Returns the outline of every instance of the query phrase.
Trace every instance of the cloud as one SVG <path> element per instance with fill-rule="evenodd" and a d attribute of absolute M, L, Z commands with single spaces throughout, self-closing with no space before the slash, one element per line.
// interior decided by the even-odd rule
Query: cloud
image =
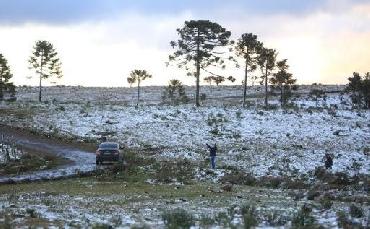
<path fill-rule="evenodd" d="M 172 51 L 168 41 L 177 37 L 176 28 L 183 23 L 186 18 L 192 16 L 188 14 L 181 14 L 176 17 L 158 17 L 150 16 L 144 17 L 140 15 L 131 14 L 97 23 L 86 22 L 74 25 L 47 25 L 30 23 L 14 26 L 9 26 L 0 27 L 0 33 L 5 35 L 0 37 L 0 53 L 4 54 L 8 60 L 14 75 L 14 80 L 17 85 L 26 84 L 37 85 L 37 77 L 30 79 L 25 79 L 33 73 L 29 71 L 27 61 L 31 53 L 35 40 L 48 40 L 54 45 L 60 56 L 64 77 L 57 84 L 100 86 L 120 86 L 127 85 L 126 78 L 131 70 L 138 68 L 147 70 L 157 76 L 153 81 L 147 80 L 142 84 L 166 84 L 172 77 L 182 77 L 187 73 L 167 68 L 164 62 L 168 61 L 168 55 Z M 193 79 L 189 78 L 188 83 L 192 83 Z M 49 80 L 45 85 L 51 84 Z"/>
<path fill-rule="evenodd" d="M 170 1 L 150 1 L 149 5 L 143 5 L 145 1 L 132 1 L 125 5 L 128 1 L 90 0 L 91 5 L 85 5 L 87 0 L 65 0 L 62 6 L 57 4 L 61 13 L 54 15 L 30 15 L 31 10 L 11 24 L 0 26 L 0 50 L 8 59 L 14 74 L 15 84 L 37 84 L 37 79 L 27 80 L 26 76 L 30 75 L 27 62 L 33 45 L 36 40 L 50 40 L 55 46 L 63 62 L 64 78 L 57 83 L 71 85 L 102 86 L 116 86 L 127 85 L 126 78 L 131 70 L 137 68 L 144 68 L 153 74 L 154 78 L 144 82 L 144 84 L 167 84 L 168 80 L 174 78 L 180 79 L 186 84 L 193 84 L 195 79 L 185 76 L 185 71 L 165 66 L 169 54 L 173 51 L 168 42 L 177 38 L 176 28 L 181 27 L 185 20 L 203 18 L 214 20 L 233 32 L 234 40 L 246 31 L 256 33 L 266 46 L 278 49 L 280 59 L 287 58 L 292 71 L 300 83 L 324 82 L 329 83 L 345 83 L 348 75 L 355 71 L 369 71 L 367 61 L 370 57 L 370 4 L 363 1 L 338 0 L 336 6 L 333 0 L 323 1 L 307 1 L 301 5 L 296 2 L 289 10 L 286 5 L 294 0 L 263 0 L 270 8 L 266 7 L 259 1 L 234 1 L 226 6 L 220 1 L 216 0 L 211 4 L 204 0 L 195 8 L 195 1 Z M 46 4 L 40 12 L 50 10 L 53 1 L 31 0 L 25 2 L 42 2 Z M 242 68 L 231 72 L 240 84 L 243 74 Z M 1 18 L 13 19 L 0 13 L 0 23 L 4 22 Z M 66 9 L 71 13 L 64 17 Z M 75 6 L 67 8 L 65 4 Z M 1 6 L 5 2 L 0 0 Z M 101 13 L 97 10 L 101 6 Z M 62 4 L 59 0 L 54 1 Z M 112 12 L 109 16 L 108 11 Z"/>
<path fill-rule="evenodd" d="M 329 10 L 332 9 L 344 9 L 350 5 L 365 2 L 365 0 L 311 0 L 307 1 L 287 0 L 234 0 L 230 1 L 220 0 L 205 1 L 193 0 L 173 1 L 175 0 L 159 0 L 155 1 L 149 0 L 51 0 L 0 0 L 0 24 L 7 24 L 37 23 L 48 24 L 68 24 L 79 23 L 83 21 L 101 21 L 127 13 L 134 12 L 143 15 L 170 15 L 174 16 L 180 13 L 191 11 L 195 16 L 202 17 L 204 15 L 211 16 L 215 14 L 231 17 L 244 14 L 251 15 L 263 14 L 268 15 L 282 14 L 297 15 L 309 14 L 321 9 Z"/>

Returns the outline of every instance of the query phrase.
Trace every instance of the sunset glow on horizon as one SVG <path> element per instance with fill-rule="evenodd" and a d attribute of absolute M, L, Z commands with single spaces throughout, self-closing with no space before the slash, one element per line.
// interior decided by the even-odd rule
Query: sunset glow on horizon
<path fill-rule="evenodd" d="M 76 0 L 54 1 L 32 0 L 16 0 L 12 1 L 0 0 L 0 51 L 8 61 L 14 76 L 12 80 L 17 85 L 37 85 L 37 77 L 29 78 L 33 73 L 28 68 L 28 60 L 36 40 L 48 40 L 54 45 L 62 62 L 63 78 L 56 81 L 57 84 L 91 86 L 128 86 L 126 79 L 132 69 L 146 69 L 154 76 L 142 85 L 166 85 L 170 79 L 176 78 L 188 85 L 194 85 L 194 78 L 186 76 L 186 71 L 173 66 L 167 67 L 165 63 L 173 51 L 169 42 L 178 38 L 176 28 L 181 28 L 186 20 L 207 19 L 218 23 L 232 32 L 232 39 L 236 40 L 243 33 L 255 33 L 266 47 L 275 49 L 279 52 L 278 59 L 288 59 L 290 70 L 298 80 L 297 84 L 311 84 L 316 82 L 326 84 L 345 84 L 349 76 L 355 71 L 362 73 L 370 71 L 370 1 L 362 0 L 311 0 L 307 1 L 285 0 L 247 1 L 237 0 L 228 2 L 219 0 L 198 2 L 193 0 L 175 2 L 168 0 L 160 1 Z M 231 74 L 237 79 L 236 84 L 241 84 L 244 71 L 231 66 L 228 71 L 217 72 L 226 76 Z M 51 79 L 47 85 L 56 80 Z M 202 77 L 208 76 L 203 72 Z"/>

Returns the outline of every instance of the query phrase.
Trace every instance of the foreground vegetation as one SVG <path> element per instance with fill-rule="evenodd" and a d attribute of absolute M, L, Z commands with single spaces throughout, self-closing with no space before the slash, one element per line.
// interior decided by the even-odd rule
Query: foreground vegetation
<path fill-rule="evenodd" d="M 365 228 L 369 201 L 368 192 L 364 191 L 364 179 L 347 183 L 342 179 L 330 182 L 324 181 L 310 187 L 299 181 L 268 178 L 257 179 L 242 173 L 235 172 L 216 183 L 211 180 L 198 181 L 192 172 L 195 165 L 188 161 L 162 162 L 140 156 L 134 151 L 127 151 L 125 165 L 111 165 L 96 171 L 92 176 L 46 182 L 5 185 L 0 186 L 0 202 L 3 206 L 1 212 L 4 218 L 0 219 L 0 226 L 12 228 L 12 226 L 80 226 L 87 226 L 95 228 L 105 228 L 122 226 L 145 227 L 186 228 L 193 226 L 204 228 L 218 225 L 223 227 L 250 228 L 258 225 L 265 226 L 282 226 L 294 228 L 319 228 L 336 225 L 346 228 Z M 320 179 L 331 179 L 320 173 Z M 347 190 L 351 190 L 352 196 L 347 196 Z M 210 175 L 216 171 L 206 169 Z M 288 182 L 290 186 L 281 185 Z"/>

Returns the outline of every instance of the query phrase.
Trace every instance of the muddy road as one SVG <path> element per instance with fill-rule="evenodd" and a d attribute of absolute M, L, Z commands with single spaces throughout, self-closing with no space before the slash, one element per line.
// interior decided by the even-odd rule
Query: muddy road
<path fill-rule="evenodd" d="M 21 129 L 0 125 L 0 136 L 4 135 L 6 138 L 10 138 L 17 146 L 22 147 L 25 151 L 37 154 L 49 154 L 66 159 L 67 163 L 48 170 L 33 171 L 18 175 L 4 176 L 0 176 L 0 184 L 32 181 L 49 180 L 57 179 L 74 176 L 80 174 L 90 173 L 96 169 L 95 162 L 94 145 L 87 145 L 72 143 L 67 143 L 60 140 L 52 139 L 36 135 Z"/>

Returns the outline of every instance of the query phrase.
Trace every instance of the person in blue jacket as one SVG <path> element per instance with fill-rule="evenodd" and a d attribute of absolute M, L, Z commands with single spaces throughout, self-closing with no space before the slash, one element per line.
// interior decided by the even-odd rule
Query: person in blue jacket
<path fill-rule="evenodd" d="M 215 161 L 216 157 L 217 149 L 216 143 L 215 142 L 213 147 L 208 144 L 206 144 L 208 148 L 210 153 L 211 165 L 212 169 L 215 169 L 216 165 L 215 166 Z"/>

